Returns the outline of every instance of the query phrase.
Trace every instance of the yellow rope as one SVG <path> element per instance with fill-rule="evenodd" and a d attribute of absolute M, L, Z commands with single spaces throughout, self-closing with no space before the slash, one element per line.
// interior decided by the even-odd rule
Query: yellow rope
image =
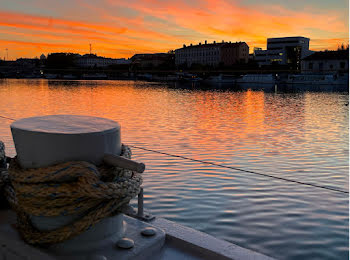
<path fill-rule="evenodd" d="M 8 200 L 17 214 L 17 225 L 20 232 L 25 241 L 31 244 L 46 245 L 62 242 L 75 236 L 85 231 L 106 217 L 114 215 L 121 211 L 122 206 L 126 205 L 133 198 L 139 193 L 142 182 L 142 178 L 141 174 L 124 169 L 104 165 L 99 167 L 87 162 L 67 162 L 44 168 L 34 169 L 21 169 L 16 160 L 12 160 L 8 171 L 11 185 L 8 185 L 6 191 Z M 41 231 L 36 229 L 32 224 L 30 220 L 30 215 L 48 217 L 57 216 L 82 215 L 82 217 L 72 223 L 57 229 L 50 231 Z M 131 159 L 131 151 L 129 147 L 122 145 L 122 156 Z"/>

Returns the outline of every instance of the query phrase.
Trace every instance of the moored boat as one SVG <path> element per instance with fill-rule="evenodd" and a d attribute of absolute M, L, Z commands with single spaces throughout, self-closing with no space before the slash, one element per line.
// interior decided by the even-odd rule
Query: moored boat
<path fill-rule="evenodd" d="M 44 78 L 49 79 L 56 79 L 58 75 L 57 74 L 47 73 L 48 74 L 44 74 Z"/>
<path fill-rule="evenodd" d="M 199 82 L 203 80 L 203 79 L 199 77 L 195 74 L 189 73 L 177 73 L 177 75 L 178 81 L 187 82 Z"/>
<path fill-rule="evenodd" d="M 103 80 L 104 79 L 108 79 L 107 75 L 104 73 L 94 73 L 92 74 L 84 74 L 82 75 L 82 79 L 98 80 L 99 79 Z"/>
<path fill-rule="evenodd" d="M 65 74 L 64 76 L 63 74 L 63 79 L 77 79 L 77 76 L 75 76 L 71 74 Z"/>
<path fill-rule="evenodd" d="M 345 92 L 349 90 L 349 81 L 348 74 L 343 74 L 339 75 L 335 74 L 294 74 L 292 75 L 288 75 L 287 79 L 282 82 L 288 90 L 297 91 L 328 91 Z"/>
<path fill-rule="evenodd" d="M 347 85 L 349 82 L 348 74 L 339 75 L 333 74 L 292 74 L 294 75 L 289 75 L 286 81 L 287 84 L 292 84 L 292 85 L 296 84 L 315 85 Z"/>
<path fill-rule="evenodd" d="M 272 74 L 247 74 L 242 76 L 236 80 L 236 83 L 239 88 L 246 89 L 265 89 L 269 90 L 274 87 L 277 82 L 276 77 Z"/>
<path fill-rule="evenodd" d="M 237 78 L 236 76 L 232 75 L 227 75 L 221 74 L 217 76 L 211 76 L 203 81 L 206 83 L 213 84 L 234 84 L 236 82 Z"/>

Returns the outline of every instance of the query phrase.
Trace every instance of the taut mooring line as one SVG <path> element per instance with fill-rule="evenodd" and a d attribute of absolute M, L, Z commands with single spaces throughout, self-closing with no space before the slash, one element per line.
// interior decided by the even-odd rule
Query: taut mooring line
<path fill-rule="evenodd" d="M 191 158 L 179 155 L 169 154 L 171 153 L 162 152 L 133 145 L 129 145 L 129 146 L 134 148 L 143 150 L 156 153 L 179 158 L 196 162 L 201 162 L 199 163 L 207 164 L 230 169 L 243 172 L 250 173 L 267 177 L 285 181 L 314 187 L 319 188 L 326 189 L 332 191 L 348 194 L 350 193 L 347 191 L 342 190 L 325 186 L 309 183 L 293 180 L 268 174 L 251 171 L 229 166 L 224 165 L 212 162 L 204 161 Z"/>
<path fill-rule="evenodd" d="M 1 116 L 0 114 L 0 118 L 2 118 L 14 121 L 17 120 L 9 117 Z"/>
<path fill-rule="evenodd" d="M 219 167 L 224 168 L 230 169 L 243 172 L 254 174 L 267 177 L 285 181 L 302 185 L 310 186 L 312 187 L 324 189 L 336 192 L 347 194 L 350 192 L 342 190 L 325 186 L 309 183 L 289 179 L 272 175 L 252 171 L 224 165 L 212 162 L 204 161 L 191 158 L 179 155 L 172 154 L 141 147 L 133 145 L 129 145 L 129 146 L 134 148 L 151 152 L 179 158 L 196 162 L 201 162 L 199 163 L 207 164 Z M 16 119 L 0 115 L 0 118 L 8 119 L 9 120 L 16 121 Z"/>

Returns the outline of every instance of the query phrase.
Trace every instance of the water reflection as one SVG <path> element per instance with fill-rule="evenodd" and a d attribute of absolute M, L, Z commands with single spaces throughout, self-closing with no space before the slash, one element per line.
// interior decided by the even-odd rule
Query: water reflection
<path fill-rule="evenodd" d="M 100 116 L 116 120 L 121 124 L 123 142 L 198 159 L 211 161 L 223 164 L 328 186 L 348 190 L 348 123 L 349 111 L 346 105 L 349 96 L 339 93 L 269 93 L 261 91 L 232 91 L 225 89 L 210 90 L 192 85 L 185 85 L 180 89 L 173 84 L 126 81 L 72 81 L 50 80 L 0 80 L 0 110 L 2 115 L 16 118 L 52 114 L 76 114 Z M 249 174 L 133 149 L 134 157 L 146 163 L 145 186 L 146 207 L 156 214 L 209 233 L 221 238 L 281 259 L 321 258 L 348 259 L 348 198 L 338 194 L 296 185 Z M 9 156 L 15 153 L 8 121 L 1 119 L 0 132 Z"/>

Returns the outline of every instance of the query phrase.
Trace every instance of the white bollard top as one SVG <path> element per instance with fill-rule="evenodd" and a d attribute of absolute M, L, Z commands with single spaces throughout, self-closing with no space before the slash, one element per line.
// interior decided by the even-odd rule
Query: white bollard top
<path fill-rule="evenodd" d="M 120 128 L 119 124 L 112 120 L 104 118 L 88 116 L 78 115 L 47 115 L 49 116 L 33 117 L 21 119 L 12 123 L 11 127 L 29 131 L 60 134 L 76 134 L 89 133 L 111 131 L 116 127 Z"/>
<path fill-rule="evenodd" d="M 121 151 L 120 125 L 115 121 L 103 118 L 89 116 L 73 115 L 50 115 L 46 116 L 26 118 L 16 121 L 11 125 L 11 129 L 16 149 L 18 161 L 23 168 L 35 168 L 48 166 L 56 163 L 73 160 L 82 160 L 91 162 L 95 164 L 101 164 L 104 154 L 109 154 L 120 155 Z"/>

